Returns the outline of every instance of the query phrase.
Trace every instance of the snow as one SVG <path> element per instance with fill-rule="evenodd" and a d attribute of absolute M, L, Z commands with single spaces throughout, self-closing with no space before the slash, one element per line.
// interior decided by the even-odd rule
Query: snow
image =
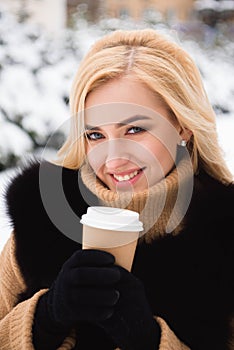
<path fill-rule="evenodd" d="M 223 52 L 223 49 L 221 48 L 215 50 L 209 51 L 202 50 L 197 43 L 193 42 L 185 42 L 181 44 L 192 56 L 199 69 L 203 79 L 203 83 L 211 104 L 218 109 L 221 108 L 234 114 L 233 93 L 234 95 L 234 73 L 233 54 L 231 53 Z"/>
<path fill-rule="evenodd" d="M 33 141 L 29 135 L 35 135 L 36 142 L 43 145 L 55 131 L 62 131 L 65 135 L 68 129 L 69 110 L 64 100 L 69 96 L 72 80 L 82 58 L 95 40 L 104 34 L 115 29 L 129 29 L 146 27 L 145 23 L 136 23 L 130 20 L 102 20 L 97 26 L 90 26 L 83 20 L 78 20 L 75 31 L 68 30 L 58 37 L 52 39 L 47 37 L 38 27 L 26 24 L 18 24 L 13 17 L 2 12 L 0 18 L 1 31 L 0 42 L 0 75 L 1 79 L 0 90 L 0 160 L 5 160 L 9 154 L 24 158 L 31 154 L 33 147 Z M 172 29 L 168 29 L 164 23 L 151 26 L 174 39 L 190 53 L 200 70 L 208 96 L 217 114 L 217 127 L 220 145 L 223 149 L 225 159 L 234 176 L 234 106 L 233 102 L 234 88 L 234 66 L 233 62 L 234 48 L 234 43 L 229 41 L 221 46 L 210 48 L 212 41 L 209 35 L 203 45 L 193 40 L 182 41 L 179 33 Z M 11 232 L 11 227 L 5 212 L 5 206 L 3 198 L 4 191 L 15 169 L 0 172 L 0 252 Z M 54 154 L 54 149 L 47 148 L 46 156 L 49 160 Z M 37 149 L 34 153 L 39 155 L 43 153 L 43 147 Z"/>
<path fill-rule="evenodd" d="M 28 135 L 15 125 L 9 122 L 0 123 L 0 135 L 1 143 L 5 145 L 2 149 L 0 146 L 0 157 L 6 158 L 7 154 L 7 153 L 11 152 L 17 156 L 23 156 L 25 153 L 30 151 L 31 147 L 31 140 Z M 14 135 L 14 137 L 11 136 Z"/>
<path fill-rule="evenodd" d="M 220 1 L 214 0 L 198 0 L 196 1 L 195 2 L 195 8 L 198 10 L 208 10 L 218 11 L 233 10 L 234 8 L 234 1 L 232 0 L 224 0 Z"/>
<path fill-rule="evenodd" d="M 40 97 L 35 88 L 35 84 L 32 75 L 26 66 L 13 65 L 9 66 L 5 66 L 1 74 L 1 83 L 0 87 L 1 103 L 2 108 L 7 111 L 9 115 L 13 118 L 14 115 L 25 114 L 29 113 L 32 109 L 38 102 Z M 28 97 L 30 92 L 30 98 Z"/>

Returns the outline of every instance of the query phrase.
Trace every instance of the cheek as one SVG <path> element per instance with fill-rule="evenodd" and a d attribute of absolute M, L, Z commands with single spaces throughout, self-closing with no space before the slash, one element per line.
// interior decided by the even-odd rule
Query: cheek
<path fill-rule="evenodd" d="M 161 142 L 158 140 L 154 140 L 154 142 L 149 142 L 147 146 L 147 147 L 153 154 L 153 156 L 155 160 L 154 164 L 157 164 L 157 167 L 161 167 L 164 172 L 167 173 L 172 167 L 174 163 L 176 155 L 176 144 L 174 144 L 172 148 L 171 146 L 168 150 L 167 145 L 165 145 Z M 152 166 L 154 166 L 153 163 Z"/>
<path fill-rule="evenodd" d="M 96 173 L 96 169 L 98 168 L 98 164 L 97 157 L 95 157 L 95 150 L 92 148 L 88 147 L 87 150 L 87 160 L 90 165 Z"/>
<path fill-rule="evenodd" d="M 103 144 L 93 146 L 87 145 L 86 150 L 87 160 L 90 165 L 96 174 L 99 172 L 99 171 L 103 166 L 105 162 L 106 156 L 105 145 Z"/>
<path fill-rule="evenodd" d="M 177 129 L 176 126 L 170 125 L 172 124 L 164 125 L 162 122 L 162 125 L 159 125 L 158 128 L 153 131 L 149 140 L 148 139 L 149 145 L 155 156 L 162 165 L 174 163 L 176 157 L 177 147 L 180 137 Z"/>
<path fill-rule="evenodd" d="M 174 160 L 175 158 L 176 150 L 176 146 L 172 148 L 168 149 L 167 147 L 160 142 L 159 143 L 155 149 L 154 154 L 159 158 L 157 159 L 165 160 L 165 158 L 167 159 Z"/>
<path fill-rule="evenodd" d="M 86 156 L 86 160 L 91 166 L 93 169 L 95 166 L 95 157 L 94 155 L 95 153 L 94 148 L 96 147 L 92 147 L 87 141 L 85 146 Z"/>

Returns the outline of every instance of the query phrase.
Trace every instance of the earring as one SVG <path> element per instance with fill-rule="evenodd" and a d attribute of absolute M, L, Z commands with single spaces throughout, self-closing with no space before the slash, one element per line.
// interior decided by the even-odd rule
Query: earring
<path fill-rule="evenodd" d="M 187 141 L 183 139 L 180 141 L 180 145 L 183 147 L 185 147 L 187 145 Z"/>

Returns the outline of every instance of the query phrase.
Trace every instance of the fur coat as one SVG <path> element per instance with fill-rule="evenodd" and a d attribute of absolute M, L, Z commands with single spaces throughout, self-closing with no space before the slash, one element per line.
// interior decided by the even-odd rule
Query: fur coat
<path fill-rule="evenodd" d="M 143 241 L 138 244 L 132 271 L 144 284 L 149 303 L 154 314 L 164 319 L 180 340 L 193 350 L 220 350 L 233 349 L 231 342 L 232 334 L 231 323 L 233 315 L 234 287 L 234 238 L 234 186 L 222 184 L 205 173 L 201 171 L 194 179 L 194 189 L 191 202 L 185 217 L 183 230 L 177 235 L 166 235 L 153 241 L 149 244 Z M 62 216 L 63 207 L 60 202 L 56 187 L 56 179 L 59 173 L 61 177 L 66 201 L 77 217 L 81 218 L 89 205 L 98 205 L 98 201 L 92 194 L 88 193 L 88 205 L 82 194 L 89 192 L 83 185 L 78 171 L 60 167 L 44 161 L 40 163 L 35 161 L 20 172 L 12 181 L 6 192 L 6 197 L 8 212 L 13 225 L 16 243 L 16 257 L 28 289 L 19 295 L 19 301 L 25 300 L 29 298 L 41 289 L 48 288 L 56 277 L 62 265 L 71 255 L 74 251 L 81 248 L 81 244 L 61 232 L 48 216 L 45 207 L 42 202 L 40 188 L 40 165 L 44 170 L 43 187 L 54 195 L 53 209 Z M 72 222 L 68 220 L 69 214 L 64 224 L 65 230 L 73 232 Z M 81 237 L 81 225 L 75 225 L 77 237 Z"/>

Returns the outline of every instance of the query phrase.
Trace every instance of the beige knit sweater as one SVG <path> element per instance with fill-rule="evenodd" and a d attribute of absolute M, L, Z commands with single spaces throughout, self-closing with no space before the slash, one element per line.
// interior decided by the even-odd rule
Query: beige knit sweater
<path fill-rule="evenodd" d="M 0 350 L 35 350 L 32 341 L 32 330 L 34 311 L 38 300 L 42 294 L 46 292 L 45 289 L 38 292 L 31 298 L 16 305 L 17 295 L 25 290 L 26 286 L 15 257 L 15 243 L 14 236 L 13 233 L 7 242 L 0 256 Z M 190 350 L 174 334 L 163 319 L 157 317 L 157 320 L 161 328 L 161 340 L 159 350 Z M 68 350 L 73 349 L 76 341 L 74 332 L 71 332 L 70 336 L 67 337 L 61 345 L 58 350 Z"/>

